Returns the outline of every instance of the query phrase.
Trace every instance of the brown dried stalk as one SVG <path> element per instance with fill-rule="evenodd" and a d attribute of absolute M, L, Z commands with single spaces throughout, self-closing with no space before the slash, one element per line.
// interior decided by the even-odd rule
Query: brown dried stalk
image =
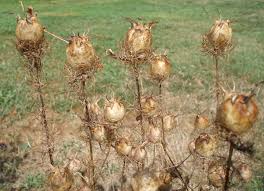
<path fill-rule="evenodd" d="M 85 92 L 85 88 L 86 82 L 85 84 L 85 79 L 82 79 L 80 83 L 81 83 L 80 90 L 81 90 L 81 94 L 80 101 L 83 101 L 84 103 L 84 120 L 85 132 L 87 136 L 89 143 L 90 160 L 91 166 L 91 173 L 90 171 L 91 179 L 90 177 L 91 182 L 91 186 L 93 189 L 94 191 L 96 182 L 95 177 L 95 172 L 94 161 L 93 152 L 92 135 L 91 118 L 89 111 L 88 104 L 87 96 Z M 88 128 L 88 132 L 87 130 Z"/>
<path fill-rule="evenodd" d="M 223 191 L 228 191 L 230 174 L 230 169 L 232 165 L 232 160 L 233 152 L 234 148 L 232 143 L 230 141 L 229 153 L 227 161 L 227 165 L 225 177 L 225 182 L 224 186 Z"/>
<path fill-rule="evenodd" d="M 218 60 L 219 62 L 219 57 L 216 55 L 214 55 L 215 71 L 215 83 L 216 99 L 217 107 L 218 107 L 220 103 L 219 104 L 220 89 L 220 85 L 219 87 L 220 83 L 219 68 L 219 64 Z"/>

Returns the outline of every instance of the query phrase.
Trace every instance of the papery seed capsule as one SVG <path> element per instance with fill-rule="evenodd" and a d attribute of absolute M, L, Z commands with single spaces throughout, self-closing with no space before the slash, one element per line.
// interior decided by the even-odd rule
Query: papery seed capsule
<path fill-rule="evenodd" d="M 25 19 L 18 20 L 16 28 L 16 37 L 18 41 L 30 41 L 35 43 L 40 42 L 44 39 L 44 31 L 43 26 L 39 23 L 35 12 L 34 12 L 32 7 L 29 7 L 27 11 L 27 18 Z"/>
<path fill-rule="evenodd" d="M 146 152 L 145 148 L 139 147 L 134 147 L 133 149 L 132 147 L 131 154 L 130 152 L 132 158 L 135 160 L 140 162 L 144 160 L 146 156 L 147 152 Z"/>
<path fill-rule="evenodd" d="M 257 105 L 255 101 L 251 96 L 247 96 L 242 94 L 237 94 L 233 93 L 235 94 L 227 94 L 227 96 L 225 96 L 225 100 L 222 102 L 217 111 L 216 120 L 217 124 L 226 129 L 238 135 L 244 134 L 250 130 L 257 119 L 258 113 L 259 113 Z"/>
<path fill-rule="evenodd" d="M 151 60 L 150 65 L 150 70 L 151 76 L 152 78 L 160 81 L 163 80 L 168 77 L 171 71 L 171 65 L 166 55 L 157 55 Z"/>
<path fill-rule="evenodd" d="M 169 131 L 175 127 L 176 125 L 175 117 L 171 115 L 167 115 L 163 117 L 163 126 L 165 131 Z"/>
<path fill-rule="evenodd" d="M 107 139 L 107 134 L 105 129 L 104 126 L 100 125 L 96 125 L 96 126 L 92 128 L 92 132 L 93 138 L 97 141 L 101 143 L 102 142 L 106 141 Z"/>
<path fill-rule="evenodd" d="M 69 171 L 73 174 L 77 172 L 79 172 L 84 171 L 85 167 L 84 165 L 80 160 L 76 159 L 72 159 L 69 163 L 67 167 L 68 167 Z"/>
<path fill-rule="evenodd" d="M 127 141 L 129 140 L 125 138 L 122 138 L 118 139 L 115 143 L 115 148 L 118 154 L 124 155 L 126 156 L 130 154 L 132 147 L 129 141 Z"/>
<path fill-rule="evenodd" d="M 151 50 L 152 41 L 151 28 L 153 27 L 154 23 L 142 24 L 135 21 L 131 21 L 131 27 L 128 31 L 126 35 L 124 43 L 124 47 L 130 52 L 133 54 L 148 52 Z"/>
<path fill-rule="evenodd" d="M 67 167 L 63 169 L 61 169 L 57 167 L 55 167 L 49 175 L 48 178 L 48 182 L 50 185 L 52 190 L 59 191 L 69 191 L 73 184 L 73 176 Z"/>
<path fill-rule="evenodd" d="M 148 132 L 147 137 L 149 142 L 154 143 L 158 143 L 156 142 L 160 141 L 161 137 L 161 130 L 157 127 L 153 126 L 155 125 L 150 124 L 148 128 Z"/>
<path fill-rule="evenodd" d="M 125 108 L 123 104 L 119 102 L 115 99 L 110 99 L 112 100 L 107 100 L 105 106 L 104 111 L 105 119 L 109 121 L 110 122 L 114 123 L 119 121 L 122 120 L 125 115 Z"/>
<path fill-rule="evenodd" d="M 209 121 L 207 117 L 205 116 L 197 115 L 195 119 L 194 126 L 195 128 L 200 129 L 204 129 L 208 127 L 209 127 Z"/>
<path fill-rule="evenodd" d="M 230 25 L 231 22 L 228 20 L 216 20 L 210 31 L 208 35 L 208 38 L 211 44 L 217 49 L 224 49 L 231 44 L 232 38 L 232 29 Z"/>
<path fill-rule="evenodd" d="M 222 163 L 224 162 L 217 161 L 210 163 L 208 170 L 208 179 L 210 183 L 211 184 L 215 187 L 223 187 L 225 182 L 226 169 L 224 164 Z"/>
<path fill-rule="evenodd" d="M 142 104 L 142 112 L 146 114 L 151 114 L 151 113 L 156 111 L 157 107 L 157 104 L 153 97 L 149 96 L 151 97 L 146 97 L 141 100 Z"/>
<path fill-rule="evenodd" d="M 245 182 L 249 182 L 252 178 L 252 171 L 250 166 L 244 163 L 243 163 L 239 165 L 238 168 L 237 167 L 239 173 L 241 177 Z"/>
<path fill-rule="evenodd" d="M 207 157 L 211 156 L 215 152 L 217 144 L 215 138 L 209 134 L 203 133 L 199 135 L 199 136 L 195 141 L 195 150 L 198 154 L 202 156 Z"/>

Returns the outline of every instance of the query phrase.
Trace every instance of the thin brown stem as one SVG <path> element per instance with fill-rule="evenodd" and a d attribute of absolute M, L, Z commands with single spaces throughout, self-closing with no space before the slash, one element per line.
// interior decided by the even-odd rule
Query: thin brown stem
<path fill-rule="evenodd" d="M 126 159 L 124 156 L 123 163 L 123 164 L 121 176 L 121 190 L 124 190 L 124 187 L 123 189 L 124 185 L 125 175 L 126 163 Z"/>
<path fill-rule="evenodd" d="M 215 83 L 216 99 L 217 107 L 219 106 L 219 102 L 220 90 L 220 83 L 219 68 L 219 61 L 218 63 L 219 57 L 216 55 L 214 55 L 215 71 Z"/>
<path fill-rule="evenodd" d="M 223 191 L 228 191 L 229 183 L 230 176 L 228 175 L 230 175 L 230 171 L 232 164 L 232 160 L 233 152 L 234 148 L 232 143 L 230 141 L 229 153 L 227 161 L 227 164 L 225 178 L 225 182 Z"/>
<path fill-rule="evenodd" d="M 137 91 L 137 99 L 139 110 L 139 118 L 141 129 L 142 141 L 144 140 L 145 134 L 143 126 L 143 115 L 142 110 L 141 97 L 142 93 L 141 92 L 141 88 L 139 80 L 139 70 L 138 65 L 137 63 L 133 63 L 134 71 L 136 85 Z"/>
<path fill-rule="evenodd" d="M 42 89 L 40 73 L 39 68 L 37 68 L 36 71 L 36 85 L 37 89 L 36 90 L 38 94 L 40 105 L 40 111 L 41 111 L 40 115 L 42 122 L 43 127 L 45 134 L 47 149 L 48 154 L 49 156 L 49 160 L 51 165 L 54 165 L 53 154 L 53 148 L 52 144 L 49 130 L 48 125 L 46 113 L 45 104 Z M 41 60 L 40 58 L 36 58 L 32 61 L 35 62 L 39 62 L 35 64 L 37 65 L 35 66 L 40 65 Z"/>
<path fill-rule="evenodd" d="M 91 184 L 92 190 L 95 190 L 95 182 L 96 184 L 95 177 L 95 170 L 94 161 L 93 152 L 92 135 L 91 118 L 89 113 L 88 104 L 87 96 L 85 92 L 85 80 L 84 78 L 81 82 L 81 98 L 84 102 L 84 116 L 85 124 L 84 122 L 85 127 L 85 131 L 88 139 L 89 145 L 90 158 L 91 168 L 91 174 L 90 172 L 91 178 Z M 88 128 L 88 132 L 87 130 Z"/>

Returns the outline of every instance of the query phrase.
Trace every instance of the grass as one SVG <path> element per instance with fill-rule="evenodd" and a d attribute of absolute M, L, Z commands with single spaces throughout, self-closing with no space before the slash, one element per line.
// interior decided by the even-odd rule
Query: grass
<path fill-rule="evenodd" d="M 93 43 L 104 64 L 104 70 L 97 75 L 95 94 L 108 94 L 115 90 L 117 95 L 131 102 L 132 98 L 131 93 L 126 91 L 126 84 L 124 80 L 128 77 L 119 63 L 105 56 L 105 50 L 109 48 L 115 50 L 130 25 L 123 18 L 128 17 L 136 18 L 141 17 L 146 21 L 155 20 L 159 22 L 153 31 L 154 45 L 158 52 L 168 51 L 169 57 L 173 64 L 174 74 L 178 80 L 170 84 L 170 89 L 174 94 L 179 93 L 183 94 L 195 92 L 201 88 L 193 83 L 194 79 L 202 79 L 206 92 L 212 85 L 212 63 L 210 58 L 200 53 L 201 35 L 209 29 L 214 20 L 220 16 L 234 21 L 233 28 L 236 47 L 228 60 L 220 60 L 227 76 L 232 76 L 236 79 L 243 80 L 253 83 L 264 79 L 264 37 L 263 33 L 264 23 L 264 3 L 260 0 L 224 0 L 220 1 L 216 0 L 209 1 L 205 0 L 171 0 L 167 1 L 157 0 L 140 0 L 136 1 L 130 0 L 93 0 L 89 1 L 81 0 L 53 0 L 45 1 L 29 0 L 24 2 L 25 6 L 32 5 L 39 13 L 40 20 L 47 29 L 67 39 L 73 32 L 77 33 L 88 32 L 92 38 Z M 0 119 L 13 120 L 21 117 L 34 110 L 31 91 L 19 56 L 15 49 L 15 37 L 16 15 L 21 13 L 21 9 L 17 0 L 0 0 L 0 42 Z M 44 69 L 45 97 L 48 107 L 58 112 L 67 112 L 76 104 L 68 94 L 68 87 L 63 69 L 65 61 L 65 44 L 47 36 L 51 48 L 44 60 Z M 183 81 L 186 86 L 182 86 Z"/>

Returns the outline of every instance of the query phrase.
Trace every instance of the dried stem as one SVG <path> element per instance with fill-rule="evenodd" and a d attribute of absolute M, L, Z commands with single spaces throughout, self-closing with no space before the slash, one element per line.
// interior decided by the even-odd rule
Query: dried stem
<path fill-rule="evenodd" d="M 229 177 L 230 171 L 230 169 L 232 165 L 232 157 L 234 148 L 232 143 L 230 141 L 229 154 L 227 161 L 227 165 L 225 177 L 225 182 L 223 191 L 228 191 L 229 181 L 230 175 Z"/>
<path fill-rule="evenodd" d="M 121 176 L 121 190 L 124 190 L 124 187 L 123 189 L 124 185 L 125 174 L 126 166 L 126 159 L 124 156 L 123 163 L 123 164 Z"/>
<path fill-rule="evenodd" d="M 220 88 L 219 84 L 220 86 L 219 82 L 220 84 L 219 69 L 219 61 L 218 63 L 219 57 L 216 55 L 214 55 L 215 71 L 215 84 L 216 98 L 217 108 L 219 105 L 219 100 L 220 92 Z"/>
<path fill-rule="evenodd" d="M 70 42 L 66 40 L 61 37 L 60 38 L 57 34 L 56 36 L 55 34 L 50 32 L 46 29 L 44 29 L 44 33 L 45 32 L 50 35 L 68 44 Z"/>
<path fill-rule="evenodd" d="M 43 97 L 41 81 L 40 77 L 40 73 L 37 69 L 36 78 L 36 87 L 37 85 L 36 91 L 37 91 L 40 103 L 40 108 L 41 112 L 40 115 L 42 122 L 42 123 L 44 130 L 46 139 L 47 151 L 49 156 L 50 164 L 53 165 L 54 165 L 53 154 L 53 149 L 51 141 L 50 134 L 47 121 L 45 105 L 44 99 Z M 35 58 L 37 59 L 33 59 L 37 62 L 41 62 L 41 59 L 39 58 Z M 38 65 L 37 63 L 36 65 Z"/>
<path fill-rule="evenodd" d="M 85 124 L 85 130 L 87 137 L 89 141 L 89 149 L 90 155 L 91 171 L 90 173 L 91 177 L 92 189 L 95 190 L 95 182 L 96 184 L 95 177 L 95 170 L 93 154 L 92 134 L 91 123 L 91 118 L 89 112 L 88 105 L 87 96 L 85 92 L 85 88 L 86 82 L 85 84 L 85 79 L 82 79 L 81 82 L 81 92 L 82 96 L 81 96 L 84 102 L 84 119 L 85 121 L 84 126 Z M 87 130 L 88 128 L 88 132 Z"/>
<path fill-rule="evenodd" d="M 139 71 L 138 64 L 134 62 L 133 64 L 134 70 L 135 79 L 137 91 L 137 98 L 139 110 L 139 118 L 141 129 L 142 141 L 144 140 L 145 134 L 143 126 L 143 115 L 142 110 L 141 97 L 142 93 L 141 92 L 141 88 L 139 80 Z"/>

